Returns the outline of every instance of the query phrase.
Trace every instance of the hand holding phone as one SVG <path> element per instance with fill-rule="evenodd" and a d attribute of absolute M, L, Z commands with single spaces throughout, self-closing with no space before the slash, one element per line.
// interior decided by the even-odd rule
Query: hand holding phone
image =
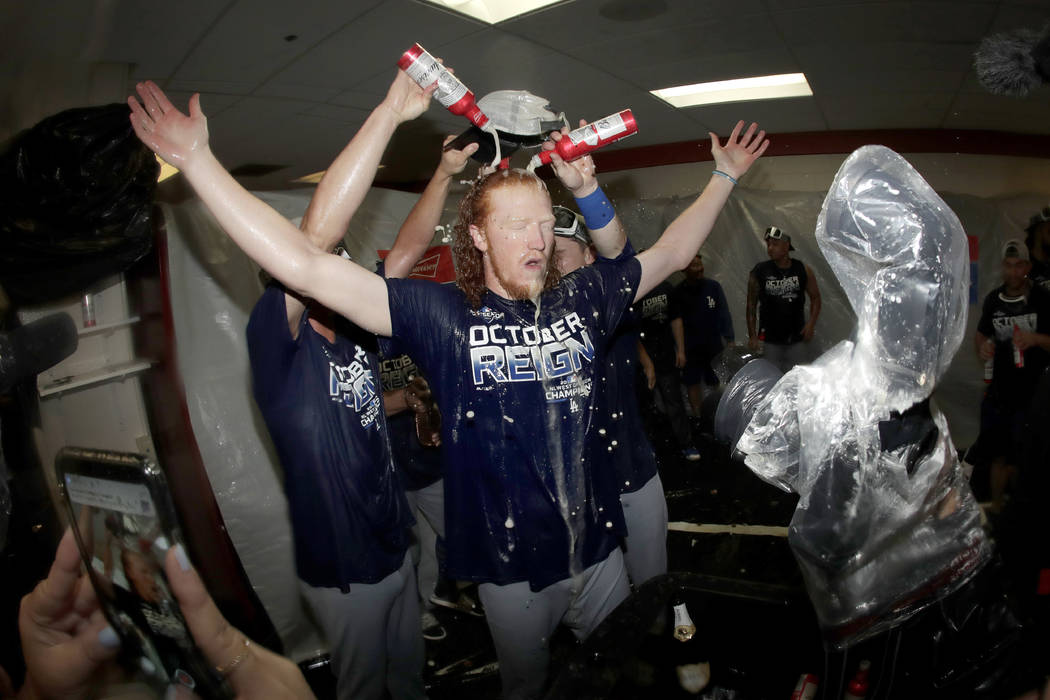
<path fill-rule="evenodd" d="M 163 476 L 157 466 L 141 455 L 66 447 L 56 457 L 56 472 L 70 513 L 73 532 L 102 612 L 121 640 L 122 662 L 139 677 L 161 690 L 171 685 L 184 687 L 205 698 L 230 698 L 233 692 L 196 646 L 165 574 L 165 558 L 183 539 Z"/>

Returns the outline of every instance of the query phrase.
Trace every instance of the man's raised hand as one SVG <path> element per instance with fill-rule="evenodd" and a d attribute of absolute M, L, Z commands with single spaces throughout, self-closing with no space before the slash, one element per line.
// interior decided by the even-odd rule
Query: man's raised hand
<path fill-rule="evenodd" d="M 470 158 L 478 149 L 480 145 L 477 143 L 471 143 L 459 150 L 454 149 L 446 150 L 443 149 L 440 162 L 438 168 L 442 173 L 451 178 L 464 170 Z M 447 147 L 456 137 L 455 135 L 448 135 L 444 141 L 443 147 Z"/>
<path fill-rule="evenodd" d="M 136 84 L 136 90 L 142 102 L 132 97 L 128 97 L 128 104 L 131 109 L 130 121 L 135 132 L 141 141 L 155 153 L 172 165 L 183 170 L 191 163 L 194 157 L 208 149 L 208 131 L 206 118 L 201 110 L 199 94 L 194 94 L 189 100 L 189 117 L 176 109 L 161 89 L 152 80 Z"/>
<path fill-rule="evenodd" d="M 381 105 L 392 111 L 398 124 L 415 119 L 428 109 L 431 97 L 437 86 L 436 82 L 424 90 L 411 78 L 404 71 L 399 69 Z"/>
<path fill-rule="evenodd" d="M 542 144 L 543 150 L 551 151 L 551 166 L 562 184 L 577 198 L 581 198 L 590 194 L 598 188 L 594 162 L 591 156 L 587 155 L 569 162 L 565 161 L 555 149 L 555 144 L 563 138 L 567 137 L 569 131 L 568 127 L 564 127 L 559 131 L 552 132 L 549 139 Z M 586 119 L 580 119 L 580 127 L 587 124 Z"/>
<path fill-rule="evenodd" d="M 745 123 L 742 119 L 736 124 L 724 147 L 720 144 L 718 136 L 712 132 L 708 134 L 711 139 L 711 148 L 717 169 L 735 178 L 743 176 L 754 162 L 764 153 L 769 144 L 769 140 L 765 138 L 765 130 L 758 131 L 758 124 L 753 122 L 742 136 L 740 135 Z"/>

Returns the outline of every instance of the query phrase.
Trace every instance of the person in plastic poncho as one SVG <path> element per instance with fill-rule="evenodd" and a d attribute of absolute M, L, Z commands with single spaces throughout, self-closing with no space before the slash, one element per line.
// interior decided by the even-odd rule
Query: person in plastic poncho
<path fill-rule="evenodd" d="M 869 145 L 852 154 L 839 170 L 817 222 L 816 239 L 856 313 L 858 324 L 852 339 L 839 343 L 811 365 L 794 367 L 760 400 L 737 445 L 748 466 L 763 479 L 801 496 L 787 535 L 825 634 L 834 644 L 849 645 L 892 625 L 963 585 L 987 560 L 992 549 L 979 523 L 979 510 L 962 470 L 943 415 L 929 396 L 946 371 L 965 333 L 968 296 L 967 240 L 956 216 L 908 163 L 889 149 Z"/>
<path fill-rule="evenodd" d="M 700 195 L 646 252 L 615 265 L 587 266 L 560 280 L 552 263 L 554 217 L 546 187 L 532 173 L 502 170 L 478 182 L 462 201 L 454 246 L 459 290 L 416 280 L 386 280 L 346 260 L 313 247 L 296 227 L 237 184 L 208 148 L 207 125 L 197 97 L 191 98 L 189 117 L 179 112 L 152 82 L 136 86 L 144 105 L 130 98 L 132 128 L 152 150 L 178 166 L 223 228 L 253 259 L 291 289 L 311 297 L 367 331 L 396 338 L 431 380 L 443 419 L 448 573 L 457 579 L 477 581 L 497 651 L 505 697 L 536 697 L 545 685 L 549 635 L 563 618 L 581 638 L 587 636 L 629 592 L 617 538 L 623 534 L 623 515 L 612 478 L 596 465 L 590 445 L 602 423 L 592 409 L 598 393 L 592 389 L 608 338 L 629 304 L 689 261 L 706 239 L 737 180 L 768 147 L 764 132 L 739 122 L 724 146 L 711 134 L 716 171 Z M 359 167 L 373 173 L 396 125 L 422 113 L 430 94 L 407 89 L 363 126 Z M 609 224 L 613 208 L 597 188 L 576 201 L 591 231 Z M 399 74 L 394 87 L 406 85 L 407 76 Z"/>

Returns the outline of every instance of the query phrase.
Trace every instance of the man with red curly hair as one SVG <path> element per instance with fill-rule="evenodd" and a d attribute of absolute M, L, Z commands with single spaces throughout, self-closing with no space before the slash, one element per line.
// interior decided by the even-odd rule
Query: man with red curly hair
<path fill-rule="evenodd" d="M 562 620 L 582 639 L 629 593 L 618 538 L 625 533 L 617 492 L 596 448 L 606 417 L 596 414 L 597 380 L 608 339 L 628 306 L 673 272 L 685 267 L 705 240 L 737 180 L 766 149 L 765 132 L 739 121 L 724 147 L 711 133 L 716 170 L 701 194 L 646 252 L 608 265 L 584 267 L 560 279 L 553 263 L 554 215 L 545 184 L 529 172 L 505 169 L 478 181 L 462 202 L 455 237 L 458 289 L 415 280 L 386 280 L 351 262 L 312 247 L 296 227 L 238 185 L 209 151 L 206 121 L 194 96 L 188 117 L 179 113 L 153 83 L 137 86 L 144 105 L 131 98 L 132 124 L 142 141 L 168 161 L 177 164 L 224 229 L 245 252 L 290 289 L 313 298 L 372 333 L 396 337 L 430 379 L 443 417 L 448 572 L 453 578 L 477 581 L 500 662 L 505 698 L 537 697 L 545 685 L 549 634 Z M 396 124 L 420 114 L 429 95 L 421 91 L 387 107 L 390 114 L 371 125 L 359 167 L 374 170 Z M 589 230 L 601 230 L 614 219 L 612 206 L 599 188 L 575 201 Z"/>

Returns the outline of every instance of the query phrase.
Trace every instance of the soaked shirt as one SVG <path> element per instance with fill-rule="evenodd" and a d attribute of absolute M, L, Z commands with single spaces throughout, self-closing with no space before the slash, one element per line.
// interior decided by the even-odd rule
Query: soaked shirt
<path fill-rule="evenodd" d="M 298 578 L 315 587 L 337 587 L 346 592 L 352 583 L 374 583 L 400 568 L 409 542 L 413 520 L 391 459 L 373 336 L 342 320 L 336 328 L 336 342 L 330 343 L 308 325 L 309 308 L 302 314 L 297 338 L 292 338 L 287 320 L 284 289 L 271 284 L 251 312 L 247 333 L 254 394 L 284 470 L 285 488 L 292 522 Z"/>
<path fill-rule="evenodd" d="M 985 337 L 992 339 L 995 345 L 992 382 L 988 390 L 989 396 L 1003 402 L 1018 402 L 1017 408 L 1024 408 L 1020 403 L 1031 399 L 1041 372 L 1048 362 L 1048 353 L 1037 346 L 1030 348 L 1023 353 L 1023 368 L 1016 367 L 1012 340 L 1015 325 L 1023 331 L 1050 334 L 1050 294 L 1034 285 L 1027 296 L 1012 298 L 1005 295 L 1004 287 L 1000 286 L 986 296 L 977 328 Z"/>
<path fill-rule="evenodd" d="M 601 425 L 597 389 L 609 339 L 632 299 L 640 277 L 640 265 L 632 258 L 619 263 L 581 268 L 541 295 L 539 308 L 529 301 L 507 300 L 487 291 L 479 309 L 471 309 L 460 290 L 415 280 L 387 280 L 394 335 L 429 377 L 443 417 L 442 438 L 445 475 L 447 568 L 451 578 L 502 584 L 526 581 L 537 591 L 606 558 L 625 531 L 614 475 L 605 457 L 594 454 L 595 437 Z"/>
<path fill-rule="evenodd" d="M 780 269 L 773 260 L 768 260 L 757 264 L 750 273 L 758 281 L 758 311 L 759 331 L 765 342 L 784 344 L 800 342 L 805 322 L 804 314 L 805 294 L 808 278 L 805 266 L 801 261 L 792 259 L 789 268 Z"/>
<path fill-rule="evenodd" d="M 611 460 L 617 480 L 617 489 L 621 494 L 636 492 L 657 474 L 656 455 L 647 437 L 640 415 L 636 384 L 639 366 L 638 355 L 638 328 L 636 316 L 631 311 L 624 319 L 615 332 L 606 354 L 605 370 L 601 383 L 604 398 L 595 423 L 601 424 L 597 431 L 596 461 Z M 622 253 L 615 261 L 599 258 L 595 264 L 615 264 L 636 255 L 628 240 Z"/>

